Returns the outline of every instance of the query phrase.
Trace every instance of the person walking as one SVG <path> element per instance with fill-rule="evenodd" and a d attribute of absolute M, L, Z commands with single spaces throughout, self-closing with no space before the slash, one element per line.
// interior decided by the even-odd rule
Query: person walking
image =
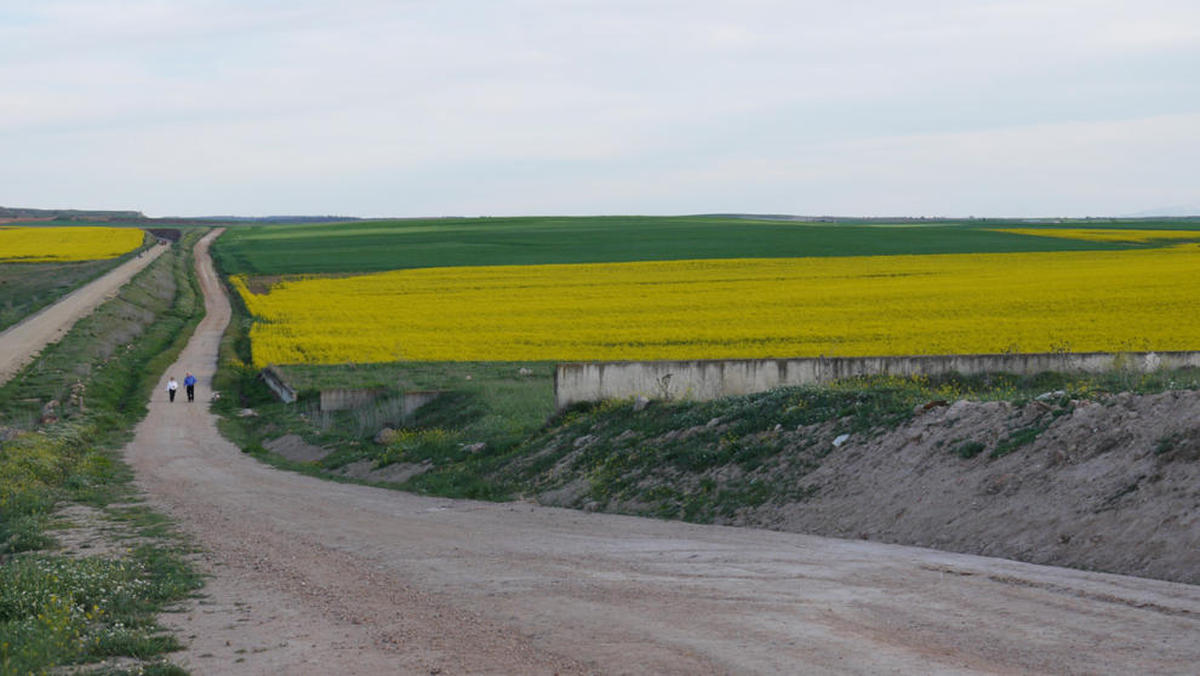
<path fill-rule="evenodd" d="M 184 384 L 186 388 L 187 399 L 188 403 L 194 401 L 194 390 L 197 380 L 194 375 L 189 372 L 187 372 L 185 377 Z"/>
<path fill-rule="evenodd" d="M 179 385 L 173 376 L 171 376 L 168 381 L 167 388 L 170 403 L 174 401 L 177 389 L 178 389 Z"/>

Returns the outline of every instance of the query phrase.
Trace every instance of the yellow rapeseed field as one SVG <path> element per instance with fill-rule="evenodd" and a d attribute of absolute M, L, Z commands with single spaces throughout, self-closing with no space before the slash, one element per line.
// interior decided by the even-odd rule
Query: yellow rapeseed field
<path fill-rule="evenodd" d="M 415 269 L 350 277 L 283 280 L 262 295 L 251 294 L 241 276 L 233 279 L 250 311 L 262 320 L 251 331 L 254 363 L 330 363 L 408 360 L 621 360 L 1024 352 L 1195 349 L 1200 345 L 1200 245 L 1187 244 L 1163 249 L 1037 253 L 726 260 Z"/>
<path fill-rule="evenodd" d="M 1055 228 L 1051 229 L 1025 228 L 1007 228 L 996 231 L 1017 234 L 1089 241 L 1127 243 L 1147 243 L 1156 241 L 1181 240 L 1200 241 L 1200 231 L 1174 230 L 1090 229 Z"/>
<path fill-rule="evenodd" d="M 145 232 L 136 228 L 96 227 L 10 227 L 0 226 L 0 261 L 45 262 L 58 262 L 112 258 L 134 250 L 142 244 Z"/>

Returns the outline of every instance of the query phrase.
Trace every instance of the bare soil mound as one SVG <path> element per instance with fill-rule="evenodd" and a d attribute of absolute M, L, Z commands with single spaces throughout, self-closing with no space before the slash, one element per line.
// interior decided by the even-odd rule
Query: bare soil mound
<path fill-rule="evenodd" d="M 1200 392 L 1176 392 L 1148 396 L 1118 395 L 1101 403 L 1077 402 L 1071 412 L 1046 422 L 1040 401 L 1019 409 L 1005 402 L 961 402 L 927 411 L 909 424 L 878 437 L 851 437 L 800 485 L 811 492 L 810 499 L 748 512 L 740 521 L 788 531 L 853 537 L 1185 582 L 1200 583 L 1200 423 Z M 1000 457 L 991 457 L 1004 441 L 1028 435 L 1046 425 L 1032 441 Z M 973 458 L 960 457 L 979 446 Z"/>
<path fill-rule="evenodd" d="M 590 510 L 664 516 L 809 534 L 855 538 L 1200 584 L 1200 391 L 1178 390 L 1154 395 L 1117 394 L 1090 400 L 1072 400 L 1060 391 L 1023 404 L 994 401 L 930 402 L 902 423 L 846 433 L 845 418 L 788 428 L 778 425 L 746 434 L 736 419 L 714 419 L 705 424 L 639 435 L 637 418 L 598 415 L 588 434 L 565 427 L 528 455 L 527 466 L 558 458 L 533 481 L 540 503 Z M 638 460 L 655 452 L 673 464 Z M 583 465 L 588 453 L 602 458 L 600 465 Z M 713 457 L 732 458 L 727 464 L 708 462 Z"/>
<path fill-rule="evenodd" d="M 290 461 L 303 463 L 320 460 L 329 454 L 329 450 L 307 442 L 298 434 L 288 434 L 278 438 L 265 442 L 264 447 Z"/>

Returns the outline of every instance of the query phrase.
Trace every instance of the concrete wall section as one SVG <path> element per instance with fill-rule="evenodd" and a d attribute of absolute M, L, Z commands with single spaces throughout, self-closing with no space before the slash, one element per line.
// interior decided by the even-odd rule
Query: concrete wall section
<path fill-rule="evenodd" d="M 649 398 L 706 400 L 764 391 L 781 386 L 823 383 L 857 376 L 878 375 L 912 376 L 921 375 L 1008 373 L 1030 375 L 1047 371 L 1096 373 L 1119 369 L 1147 372 L 1162 369 L 1200 367 L 1200 352 L 1146 352 L 1142 353 L 1022 354 L 744 360 L 653 361 L 649 362 L 568 363 L 558 365 L 555 376 L 556 405 L 560 409 L 578 402 L 644 396 Z"/>
<path fill-rule="evenodd" d="M 412 416 L 418 409 L 431 402 L 444 393 L 442 390 L 430 390 L 428 391 L 411 391 L 403 393 L 402 404 L 402 413 L 405 418 Z"/>
<path fill-rule="evenodd" d="M 286 383 L 278 372 L 268 366 L 260 372 L 260 376 L 267 385 L 280 399 L 283 403 L 291 403 L 296 401 L 296 392 Z"/>
<path fill-rule="evenodd" d="M 373 402 L 386 391 L 385 388 L 357 388 L 353 389 L 327 389 L 319 391 L 319 406 L 321 411 L 338 411 L 358 408 Z"/>

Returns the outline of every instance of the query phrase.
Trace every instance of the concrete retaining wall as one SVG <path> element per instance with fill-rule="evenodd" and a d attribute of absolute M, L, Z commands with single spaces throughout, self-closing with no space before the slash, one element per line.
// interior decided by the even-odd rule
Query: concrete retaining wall
<path fill-rule="evenodd" d="M 411 391 L 403 393 L 402 402 L 402 413 L 405 418 L 408 418 L 420 408 L 444 393 L 444 390 L 431 390 L 427 391 Z"/>
<path fill-rule="evenodd" d="M 387 389 L 380 387 L 378 388 L 329 389 L 319 391 L 319 406 L 321 411 L 337 411 L 357 408 L 373 402 Z"/>
<path fill-rule="evenodd" d="M 914 376 L 919 375 L 1006 373 L 1029 375 L 1050 371 L 1096 373 L 1123 368 L 1142 372 L 1200 366 L 1200 352 L 1142 352 L 1117 354 L 1107 353 L 1062 354 L 1058 353 L 887 357 L 623 362 L 558 364 L 555 376 L 556 405 L 560 409 L 578 402 L 645 396 L 649 398 L 706 400 L 765 391 L 780 386 L 813 384 L 866 375 Z"/>
<path fill-rule="evenodd" d="M 336 388 L 319 391 L 319 410 L 324 411 L 336 411 L 356 409 L 371 405 L 388 392 L 387 387 L 373 388 Z M 399 411 L 404 418 L 411 416 L 415 411 L 445 392 L 442 390 L 407 391 L 399 395 L 398 401 L 390 406 L 398 405 Z M 268 367 L 260 371 L 260 376 L 272 391 L 285 403 L 291 403 L 297 400 L 297 395 L 294 389 L 286 383 L 281 375 L 274 368 Z"/>
<path fill-rule="evenodd" d="M 347 410 L 361 408 L 373 403 L 387 392 L 387 388 L 374 388 L 370 389 L 333 389 L 320 391 L 320 411 L 326 411 Z M 412 391 L 402 393 L 399 397 L 401 415 L 406 418 L 410 416 L 418 409 L 437 398 L 444 391 L 438 390 Z"/>

